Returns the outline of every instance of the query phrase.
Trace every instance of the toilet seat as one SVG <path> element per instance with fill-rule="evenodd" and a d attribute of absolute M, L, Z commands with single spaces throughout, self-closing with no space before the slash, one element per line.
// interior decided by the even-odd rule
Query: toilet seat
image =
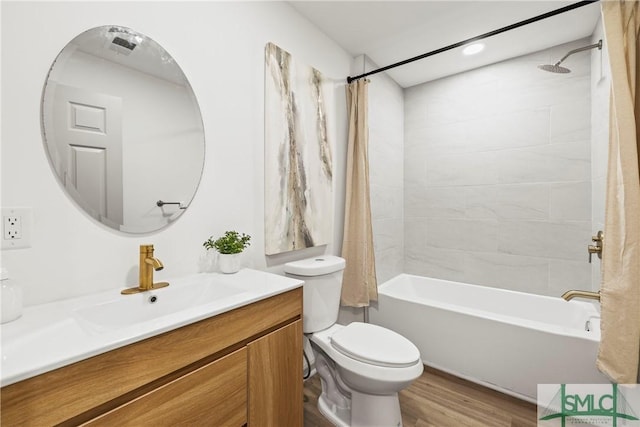
<path fill-rule="evenodd" d="M 393 363 L 409 363 L 407 362 L 420 352 L 415 348 L 415 354 L 411 348 L 416 346 L 409 342 L 405 345 L 404 337 L 398 340 L 401 344 L 393 344 L 402 349 L 398 352 L 407 351 L 405 360 L 381 357 L 380 342 L 386 342 L 379 339 L 380 335 L 374 332 L 371 336 L 370 329 L 366 326 L 367 331 L 361 341 L 361 348 L 354 344 L 355 349 L 348 344 L 345 345 L 351 354 L 346 354 L 345 348 L 339 350 L 333 342 L 333 336 L 349 326 L 335 324 L 328 328 L 308 335 L 314 349 L 327 356 L 335 365 L 335 369 L 345 384 L 353 390 L 357 390 L 367 394 L 380 395 L 390 395 L 401 390 L 421 375 L 423 371 L 423 365 L 420 357 L 410 366 L 393 365 Z M 366 359 L 381 359 L 394 366 L 381 366 L 379 360 L 374 364 Z M 358 331 L 362 327 L 356 326 L 352 330 Z M 367 356 L 361 356 L 366 349 Z M 336 339 L 340 344 L 340 335 Z M 375 350 L 369 351 L 372 345 Z"/>
<path fill-rule="evenodd" d="M 358 322 L 354 322 L 333 333 L 330 338 L 331 344 L 334 349 L 346 356 L 357 361 L 371 365 L 384 367 L 399 368 L 413 366 L 420 361 L 420 353 L 416 346 L 409 340 L 393 331 L 376 325 Z"/>

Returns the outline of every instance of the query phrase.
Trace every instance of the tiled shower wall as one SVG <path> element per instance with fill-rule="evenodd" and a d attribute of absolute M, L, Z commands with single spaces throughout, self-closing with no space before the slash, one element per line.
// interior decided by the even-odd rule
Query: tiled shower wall
<path fill-rule="evenodd" d="M 372 82 L 368 85 L 369 107 L 369 151 L 371 204 L 377 279 L 379 284 L 403 272 L 403 178 L 403 89 L 383 72 L 369 77 Z M 363 56 L 356 58 L 355 74 L 359 74 L 379 67 Z"/>
<path fill-rule="evenodd" d="M 405 90 L 404 201 L 404 271 L 408 273 L 547 295 L 557 296 L 568 289 L 591 287 L 591 273 L 586 250 L 591 234 L 591 84 L 590 67 L 593 51 L 572 55 L 564 64 L 573 71 L 569 74 L 554 74 L 538 70 L 537 65 L 555 62 L 570 50 L 591 43 L 588 38 L 521 57 L 434 81 Z"/>
<path fill-rule="evenodd" d="M 591 165 L 592 187 L 592 230 L 594 235 L 598 230 L 604 230 L 605 202 L 606 183 L 609 137 L 609 101 L 611 81 L 611 75 L 606 43 L 601 22 L 600 21 L 591 39 L 591 43 L 597 43 L 601 38 L 604 44 L 603 49 L 591 57 L 592 118 L 591 123 Z M 601 278 L 601 260 L 594 256 L 592 266 L 592 280 L 591 289 L 595 291 L 599 290 Z"/>

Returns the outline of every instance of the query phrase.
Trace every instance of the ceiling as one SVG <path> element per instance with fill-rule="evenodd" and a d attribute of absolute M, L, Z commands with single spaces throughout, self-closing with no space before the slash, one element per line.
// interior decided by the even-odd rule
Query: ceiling
<path fill-rule="evenodd" d="M 65 49 L 69 49 L 71 53 L 76 49 L 90 55 L 116 63 L 124 67 L 149 75 L 156 77 L 181 86 L 185 85 L 187 81 L 181 69 L 170 55 L 156 42 L 152 39 L 125 27 L 111 26 L 101 26 L 85 31 L 73 39 Z M 136 45 L 130 51 L 119 46 L 112 41 L 117 37 L 124 39 Z"/>
<path fill-rule="evenodd" d="M 388 65 L 432 51 L 536 16 L 576 2 L 572 1 L 517 0 L 501 1 L 468 0 L 424 1 L 289 1 L 293 7 L 354 57 L 364 54 L 380 67 Z M 462 48 L 457 48 L 386 71 L 403 88 L 533 52 L 586 37 L 592 34 L 600 15 L 600 5 L 598 2 L 484 39 L 485 49 L 477 55 L 469 56 L 462 55 Z"/>

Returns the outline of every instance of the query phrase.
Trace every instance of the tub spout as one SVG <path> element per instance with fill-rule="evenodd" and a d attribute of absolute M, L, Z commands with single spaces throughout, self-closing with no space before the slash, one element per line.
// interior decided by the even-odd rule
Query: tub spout
<path fill-rule="evenodd" d="M 562 298 L 569 301 L 574 298 L 581 298 L 592 299 L 600 301 L 600 292 L 596 292 L 577 290 L 569 290 L 562 295 Z"/>

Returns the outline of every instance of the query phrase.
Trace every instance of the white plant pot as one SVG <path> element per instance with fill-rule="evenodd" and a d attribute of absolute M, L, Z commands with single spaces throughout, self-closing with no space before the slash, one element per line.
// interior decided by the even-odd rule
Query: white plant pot
<path fill-rule="evenodd" d="M 235 273 L 239 271 L 241 266 L 241 253 L 234 254 L 218 254 L 218 265 L 222 273 L 228 274 Z"/>

